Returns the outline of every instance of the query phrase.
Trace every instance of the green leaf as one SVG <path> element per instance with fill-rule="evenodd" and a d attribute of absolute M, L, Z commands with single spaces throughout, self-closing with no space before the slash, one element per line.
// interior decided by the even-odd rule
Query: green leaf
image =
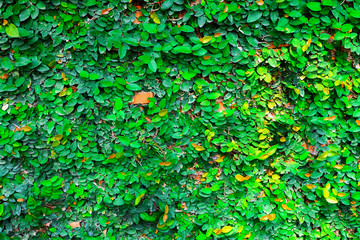
<path fill-rule="evenodd" d="M 116 206 L 120 206 L 125 204 L 125 201 L 119 196 L 114 200 L 113 204 Z"/>
<path fill-rule="evenodd" d="M 322 0 L 322 5 L 327 6 L 334 6 L 334 4 L 333 0 Z"/>
<path fill-rule="evenodd" d="M 360 192 L 355 192 L 351 194 L 351 197 L 356 200 L 360 200 Z"/>
<path fill-rule="evenodd" d="M 45 180 L 41 182 L 42 185 L 48 187 L 52 185 L 51 181 L 49 180 Z"/>
<path fill-rule="evenodd" d="M 9 24 L 9 26 L 7 26 L 5 30 L 7 35 L 14 38 L 18 38 L 19 36 L 19 32 L 17 28 L 14 24 L 10 23 L 12 24 Z"/>
<path fill-rule="evenodd" d="M 201 191 L 202 193 L 208 195 L 212 193 L 211 189 L 209 188 L 202 188 Z"/>
<path fill-rule="evenodd" d="M 28 19 L 29 18 L 31 13 L 30 8 L 26 8 L 26 9 L 22 11 L 19 15 L 19 17 L 20 21 L 24 21 Z"/>
<path fill-rule="evenodd" d="M 4 212 L 4 205 L 2 204 L 0 204 L 0 216 L 2 216 Z"/>
<path fill-rule="evenodd" d="M 250 23 L 254 22 L 260 19 L 262 15 L 262 12 L 260 11 L 250 11 L 250 12 L 247 18 L 247 22 Z"/>
<path fill-rule="evenodd" d="M 196 30 L 192 27 L 187 25 L 182 26 L 180 29 L 182 30 L 180 31 L 187 32 L 193 32 Z"/>
<path fill-rule="evenodd" d="M 23 131 L 18 131 L 14 133 L 14 141 L 16 141 L 22 139 L 24 136 L 25 135 Z"/>
<path fill-rule="evenodd" d="M 13 65 L 9 58 L 8 57 L 4 57 L 1 61 L 1 67 L 4 69 L 10 69 L 14 66 Z"/>
<path fill-rule="evenodd" d="M 144 220 L 145 221 L 149 221 L 153 222 L 157 220 L 156 219 L 154 216 L 150 216 L 148 213 L 144 212 L 143 212 L 141 213 L 140 214 L 140 218 Z"/>
<path fill-rule="evenodd" d="M 126 85 L 126 87 L 128 90 L 135 91 L 140 91 L 141 90 L 141 86 L 138 86 L 140 85 L 133 83 L 129 83 L 131 84 Z"/>
<path fill-rule="evenodd" d="M 152 70 L 154 72 L 156 72 L 157 68 L 157 64 L 155 60 L 156 59 L 151 59 L 149 63 L 148 64 L 148 65 L 151 71 Z"/>
<path fill-rule="evenodd" d="M 173 4 L 174 0 L 165 0 L 161 5 L 161 10 L 166 10 L 170 8 Z"/>
<path fill-rule="evenodd" d="M 351 16 L 355 18 L 360 18 L 360 10 L 354 10 L 350 13 L 350 17 Z"/>
<path fill-rule="evenodd" d="M 321 3 L 319 2 L 311 2 L 307 3 L 307 6 L 310 10 L 315 11 L 321 11 Z"/>
<path fill-rule="evenodd" d="M 157 33 L 158 29 L 158 25 L 156 24 L 148 23 L 144 23 L 143 25 L 145 30 L 150 33 L 153 34 Z"/>
<path fill-rule="evenodd" d="M 191 47 L 189 46 L 178 46 L 174 48 L 173 51 L 181 53 L 191 53 Z"/>

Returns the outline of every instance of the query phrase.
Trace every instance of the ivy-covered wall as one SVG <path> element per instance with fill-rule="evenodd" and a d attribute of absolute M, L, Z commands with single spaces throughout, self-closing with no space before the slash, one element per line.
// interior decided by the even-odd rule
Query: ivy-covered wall
<path fill-rule="evenodd" d="M 0 0 L 0 239 L 175 239 L 179 240 L 192 239 L 304 239 L 360 239 L 359 227 L 360 175 L 359 171 L 360 93 L 359 57 L 360 5 L 359 0 L 260 0 L 256 1 L 174 0 L 151 1 L 147 0 Z"/>

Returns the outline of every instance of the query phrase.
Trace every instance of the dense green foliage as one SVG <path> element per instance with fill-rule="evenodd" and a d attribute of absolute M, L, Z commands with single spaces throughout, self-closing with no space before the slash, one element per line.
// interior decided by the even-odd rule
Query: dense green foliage
<path fill-rule="evenodd" d="M 360 136 L 360 75 L 358 67 L 360 20 L 360 5 L 358 1 L 318 0 L 201 1 L 177 0 L 149 1 L 129 0 L 0 0 L 0 239 L 179 239 L 360 239 L 358 206 L 360 202 L 359 142 Z"/>

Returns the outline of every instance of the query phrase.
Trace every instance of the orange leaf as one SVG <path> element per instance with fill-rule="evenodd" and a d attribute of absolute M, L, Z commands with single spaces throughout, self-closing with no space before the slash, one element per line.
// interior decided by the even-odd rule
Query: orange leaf
<path fill-rule="evenodd" d="M 136 18 L 140 18 L 138 17 L 143 16 L 142 12 L 138 10 L 134 12 L 136 13 L 135 14 Z"/>
<path fill-rule="evenodd" d="M 327 117 L 323 119 L 326 121 L 332 121 L 336 119 L 336 116 L 330 116 L 332 117 Z"/>
<path fill-rule="evenodd" d="M 360 120 L 356 120 L 356 123 L 359 127 L 360 125 Z"/>
<path fill-rule="evenodd" d="M 257 4 L 260 6 L 264 4 L 264 1 L 263 0 L 259 0 L 258 2 L 257 0 Z"/>
<path fill-rule="evenodd" d="M 216 38 L 222 35 L 220 34 L 222 33 L 215 33 L 214 36 Z"/>
<path fill-rule="evenodd" d="M 316 186 L 312 184 L 308 184 L 305 186 L 309 189 L 312 189 L 316 187 Z"/>
<path fill-rule="evenodd" d="M 204 56 L 203 59 L 206 60 L 210 59 L 212 57 L 210 56 Z"/>
<path fill-rule="evenodd" d="M 219 102 L 219 107 L 217 111 L 220 112 L 224 111 L 225 109 L 224 104 L 221 102 Z"/>
<path fill-rule="evenodd" d="M 163 216 L 163 222 L 165 223 L 168 217 L 168 215 L 166 214 L 164 215 Z"/>
<path fill-rule="evenodd" d="M 306 177 L 310 177 L 311 175 L 311 173 L 306 173 L 305 175 Z"/>
<path fill-rule="evenodd" d="M 224 13 L 226 13 L 228 10 L 228 6 L 226 6 L 223 12 Z"/>
<path fill-rule="evenodd" d="M 339 198 L 340 197 L 343 197 L 347 194 L 343 193 L 338 193 Z"/>
<path fill-rule="evenodd" d="M 112 153 L 114 154 L 111 154 L 108 158 L 108 159 L 112 159 L 115 158 L 116 154 Z"/>
<path fill-rule="evenodd" d="M 167 215 L 169 211 L 169 208 L 167 204 L 165 207 L 165 214 Z"/>
<path fill-rule="evenodd" d="M 171 164 L 171 162 L 162 162 L 158 165 L 163 166 L 170 166 Z"/>
<path fill-rule="evenodd" d="M 274 201 L 278 202 L 282 202 L 283 200 L 284 199 L 276 198 Z"/>
<path fill-rule="evenodd" d="M 264 221 L 268 220 L 268 215 L 265 215 L 259 219 L 262 221 Z"/>
<path fill-rule="evenodd" d="M 6 72 L 4 75 L 0 76 L 0 79 L 6 79 L 4 80 L 8 79 L 9 76 Z"/>
<path fill-rule="evenodd" d="M 276 218 L 276 214 L 268 214 L 270 215 L 266 215 L 268 216 L 268 220 L 271 221 L 272 221 Z"/>
<path fill-rule="evenodd" d="M 251 237 L 251 232 L 248 233 L 248 234 L 243 237 L 246 239 Z"/>
<path fill-rule="evenodd" d="M 150 101 L 149 102 L 148 98 L 153 98 L 154 94 L 151 92 L 138 92 L 140 93 L 136 93 L 133 100 L 132 104 L 148 104 Z"/>
<path fill-rule="evenodd" d="M 105 15 L 109 14 L 110 10 L 111 12 L 111 8 L 107 8 L 109 9 L 105 9 L 101 11 L 102 16 L 103 15 Z"/>
<path fill-rule="evenodd" d="M 23 202 L 25 200 L 23 198 L 19 198 L 18 200 L 17 198 L 17 202 Z"/>
<path fill-rule="evenodd" d="M 72 229 L 79 227 L 81 227 L 80 222 L 81 221 L 77 222 L 72 222 L 68 224 L 70 225 Z"/>

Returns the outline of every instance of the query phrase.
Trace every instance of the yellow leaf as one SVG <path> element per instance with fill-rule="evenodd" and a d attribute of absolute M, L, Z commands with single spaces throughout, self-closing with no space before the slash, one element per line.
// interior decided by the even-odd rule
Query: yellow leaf
<path fill-rule="evenodd" d="M 332 204 L 334 204 L 338 203 L 337 199 L 336 199 L 333 197 L 328 197 L 330 198 L 326 198 L 326 201 Z"/>
<path fill-rule="evenodd" d="M 211 41 L 212 37 L 210 36 L 206 36 L 202 38 L 199 40 L 203 43 L 207 43 Z"/>
<path fill-rule="evenodd" d="M 23 128 L 24 132 L 28 132 L 32 130 L 31 127 L 27 126 L 26 126 Z"/>
<path fill-rule="evenodd" d="M 323 190 L 323 194 L 324 198 L 329 198 L 330 194 L 328 190 L 326 188 L 324 189 Z"/>
<path fill-rule="evenodd" d="M 259 137 L 259 140 L 263 140 L 266 139 L 267 136 L 263 134 L 262 133 Z"/>
<path fill-rule="evenodd" d="M 156 13 L 152 13 L 151 15 L 150 13 L 150 16 L 152 19 L 156 24 L 160 24 L 161 23 Z"/>
<path fill-rule="evenodd" d="M 295 132 L 299 131 L 301 127 L 297 126 L 293 126 L 292 128 Z"/>
<path fill-rule="evenodd" d="M 203 151 L 206 149 L 200 145 L 198 145 L 194 143 L 192 143 L 192 145 L 195 149 L 197 151 Z"/>
<path fill-rule="evenodd" d="M 241 182 L 242 182 L 246 179 L 241 175 L 237 174 L 235 177 L 236 179 L 237 180 Z"/>
<path fill-rule="evenodd" d="M 268 102 L 268 107 L 271 109 L 273 109 L 275 106 L 276 105 L 275 102 Z"/>
<path fill-rule="evenodd" d="M 221 229 L 223 233 L 227 233 L 231 231 L 233 228 L 230 226 L 225 226 Z"/>
<path fill-rule="evenodd" d="M 344 166 L 338 164 L 333 167 L 336 169 L 341 170 L 343 167 Z"/>
<path fill-rule="evenodd" d="M 54 138 L 56 139 L 54 140 L 60 141 L 63 137 L 63 135 L 61 134 L 56 135 Z"/>
<path fill-rule="evenodd" d="M 329 88 L 324 88 L 323 91 L 326 95 L 329 95 Z"/>
<path fill-rule="evenodd" d="M 281 137 L 280 140 L 280 142 L 285 142 L 286 140 L 286 138 L 285 137 Z"/>
<path fill-rule="evenodd" d="M 244 227 L 245 226 L 240 226 L 238 230 L 238 233 L 241 233 L 243 231 Z"/>
<path fill-rule="evenodd" d="M 316 159 L 320 161 L 325 159 L 328 155 L 328 152 L 327 151 L 323 153 Z"/>
<path fill-rule="evenodd" d="M 304 45 L 302 48 L 302 51 L 305 52 L 306 52 L 309 46 L 308 45 Z"/>
<path fill-rule="evenodd" d="M 217 163 L 223 162 L 223 161 L 225 157 L 226 156 L 221 156 L 223 157 L 219 157 L 214 161 L 219 162 Z"/>
<path fill-rule="evenodd" d="M 259 158 L 262 160 L 264 160 L 268 158 L 270 156 L 268 154 L 264 154 Z"/>
<path fill-rule="evenodd" d="M 275 180 L 281 179 L 280 178 L 280 176 L 276 174 L 274 174 L 273 176 L 272 174 L 272 179 Z"/>
<path fill-rule="evenodd" d="M 165 227 L 166 225 L 166 223 L 160 225 L 158 222 L 157 227 L 157 228 L 161 228 L 160 229 Z"/>
<path fill-rule="evenodd" d="M 297 95 L 301 94 L 300 93 L 300 90 L 297 88 L 294 89 L 294 90 Z"/>
<path fill-rule="evenodd" d="M 165 116 L 168 112 L 168 109 L 162 109 L 159 113 L 160 118 L 161 117 Z"/>

